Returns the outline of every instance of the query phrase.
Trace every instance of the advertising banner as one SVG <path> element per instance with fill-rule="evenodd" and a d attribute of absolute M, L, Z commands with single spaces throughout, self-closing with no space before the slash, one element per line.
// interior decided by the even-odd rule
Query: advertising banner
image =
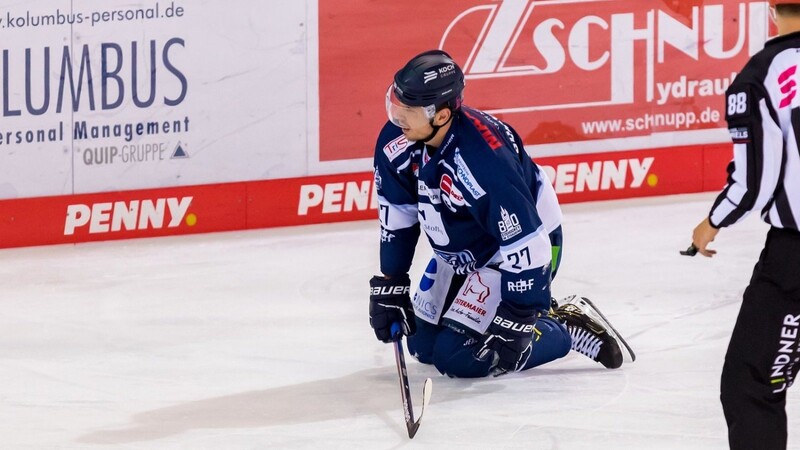
<path fill-rule="evenodd" d="M 244 0 L 233 5 L 219 1 L 151 0 L 33 0 L 24 2 L 0 0 L 0 62 L 2 117 L 0 124 L 0 198 L 32 197 L 203 184 L 307 175 L 307 30 L 305 2 Z"/>
<path fill-rule="evenodd" d="M 715 190 L 722 186 L 732 147 L 724 122 L 723 94 L 746 60 L 762 48 L 769 34 L 767 1 L 735 0 L 445 0 L 409 3 L 386 0 L 242 0 L 232 4 L 210 0 L 0 0 L 0 247 L 64 243 L 307 224 L 374 218 L 376 205 L 371 169 L 374 142 L 386 118 L 384 98 L 396 70 L 414 55 L 434 47 L 446 50 L 463 67 L 466 77 L 466 102 L 508 122 L 519 132 L 527 150 L 549 175 L 562 203 Z"/>
<path fill-rule="evenodd" d="M 0 248 L 174 235 L 373 219 L 377 227 L 377 203 L 372 172 L 321 176 L 93 194 L 0 200 Z M 552 181 L 561 203 L 602 200 L 716 190 L 724 185 L 726 172 L 720 169 L 730 160 L 731 145 L 707 145 L 683 148 L 631 151 L 543 158 L 538 161 Z"/>
<path fill-rule="evenodd" d="M 246 187 L 244 183 L 226 184 L 163 189 L 5 200 L 0 200 L 0 248 L 49 244 L 56 244 L 222 231 L 246 229 Z"/>
<path fill-rule="evenodd" d="M 744 63 L 764 45 L 769 27 L 766 1 L 716 0 L 705 1 L 615 0 L 445 0 L 414 4 L 412 15 L 404 2 L 358 0 L 350 2 L 319 0 L 320 117 L 320 161 L 367 158 L 372 154 L 375 137 L 386 119 L 383 99 L 395 71 L 416 54 L 435 47 L 445 50 L 462 66 L 466 77 L 465 103 L 486 111 L 511 124 L 518 131 L 530 153 L 536 157 L 729 142 L 724 126 L 723 93 Z"/>

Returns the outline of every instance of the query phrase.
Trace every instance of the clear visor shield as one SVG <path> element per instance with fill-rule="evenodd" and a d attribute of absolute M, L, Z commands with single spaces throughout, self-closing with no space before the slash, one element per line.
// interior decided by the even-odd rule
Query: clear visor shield
<path fill-rule="evenodd" d="M 394 92 L 394 85 L 390 85 L 386 94 L 386 110 L 389 120 L 395 125 L 401 128 L 409 129 L 418 128 L 428 124 L 435 114 L 435 105 L 430 105 L 422 107 L 418 106 L 408 106 L 402 103 L 396 96 Z"/>

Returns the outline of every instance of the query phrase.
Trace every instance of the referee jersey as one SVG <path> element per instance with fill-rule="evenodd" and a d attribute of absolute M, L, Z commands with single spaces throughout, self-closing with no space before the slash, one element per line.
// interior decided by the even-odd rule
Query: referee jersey
<path fill-rule="evenodd" d="M 727 184 L 714 203 L 709 216 L 711 225 L 716 228 L 728 226 L 740 221 L 753 210 L 759 210 L 764 221 L 775 227 L 797 231 L 800 220 L 800 150 L 798 144 L 800 137 L 800 53 L 800 31 L 775 38 L 766 43 L 765 48 L 751 58 L 726 91 L 726 119 L 733 144 L 733 159 L 728 166 Z"/>

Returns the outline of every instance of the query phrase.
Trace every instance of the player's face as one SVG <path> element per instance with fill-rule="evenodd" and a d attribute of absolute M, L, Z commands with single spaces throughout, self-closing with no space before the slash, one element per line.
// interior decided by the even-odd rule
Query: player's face
<path fill-rule="evenodd" d="M 424 107 L 410 106 L 403 104 L 395 95 L 391 85 L 386 95 L 386 109 L 389 120 L 394 124 L 402 129 L 403 133 L 408 140 L 418 140 L 425 139 L 433 130 L 430 124 L 431 119 L 435 113 L 435 107 L 431 106 Z"/>

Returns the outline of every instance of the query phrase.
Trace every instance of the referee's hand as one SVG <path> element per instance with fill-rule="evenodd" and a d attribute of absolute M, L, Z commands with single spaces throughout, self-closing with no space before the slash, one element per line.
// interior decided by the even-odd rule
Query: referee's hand
<path fill-rule="evenodd" d="M 692 243 L 696 247 L 698 252 L 704 256 L 711 257 L 718 252 L 715 251 L 717 250 L 709 249 L 708 246 L 713 241 L 719 230 L 711 225 L 708 216 L 695 227 L 693 231 Z"/>

